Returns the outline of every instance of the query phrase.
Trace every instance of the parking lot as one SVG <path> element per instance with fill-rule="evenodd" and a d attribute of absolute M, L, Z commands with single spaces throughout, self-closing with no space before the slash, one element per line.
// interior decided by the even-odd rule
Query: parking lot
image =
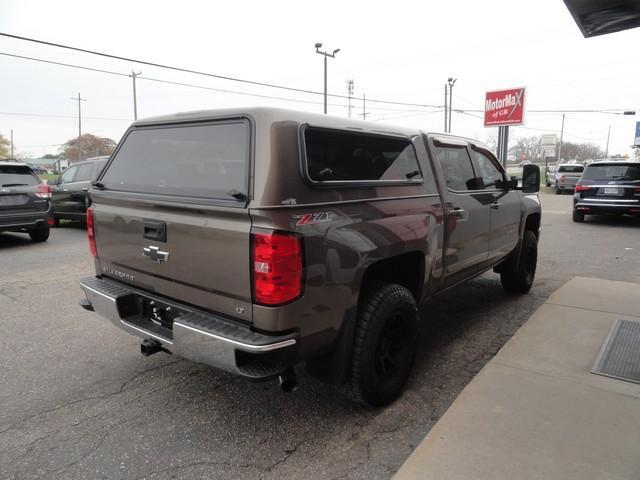
<path fill-rule="evenodd" d="M 45 244 L 32 244 L 26 235 L 0 234 L 0 305 L 2 332 L 0 339 L 0 478 L 34 479 L 39 478 L 368 478 L 390 478 L 461 390 L 553 291 L 575 275 L 640 283 L 640 220 L 628 218 L 590 217 L 584 225 L 571 222 L 571 195 L 542 194 L 543 220 L 537 277 L 530 295 L 510 297 L 504 293 L 497 275 L 488 273 L 435 299 L 426 310 L 420 353 L 407 392 L 389 408 L 374 410 L 354 405 L 332 389 L 303 374 L 299 391 L 284 395 L 274 382 L 254 384 L 207 367 L 162 354 L 146 358 L 139 354 L 139 341 L 76 305 L 81 294 L 77 279 L 94 273 L 83 228 L 65 222 Z"/>

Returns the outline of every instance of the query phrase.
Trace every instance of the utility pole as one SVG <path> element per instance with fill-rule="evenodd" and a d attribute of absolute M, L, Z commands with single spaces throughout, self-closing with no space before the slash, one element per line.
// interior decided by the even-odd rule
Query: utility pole
<path fill-rule="evenodd" d="M 444 132 L 447 133 L 448 131 L 448 86 L 445 82 L 444 89 Z"/>
<path fill-rule="evenodd" d="M 137 102 L 136 81 L 136 77 L 140 75 L 141 75 L 142 72 L 135 72 L 133 69 L 131 75 L 128 75 L 132 78 L 133 86 L 133 98 L 134 116 L 134 120 L 137 120 L 138 116 L 137 115 Z"/>
<path fill-rule="evenodd" d="M 448 133 L 452 132 L 451 131 L 452 119 L 452 93 L 453 87 L 457 80 L 452 77 L 448 77 L 449 95 L 449 100 L 448 105 L 449 109 L 448 122 Z"/>
<path fill-rule="evenodd" d="M 322 47 L 322 43 L 316 43 L 315 45 L 316 53 L 323 55 L 324 59 L 324 114 L 327 114 L 327 58 L 335 58 L 335 56 L 340 50 L 339 48 L 332 51 L 332 53 L 328 53 L 327 51 L 322 51 L 318 50 Z"/>
<path fill-rule="evenodd" d="M 352 118 L 352 102 L 351 104 L 352 97 L 354 93 L 354 82 L 353 80 L 349 80 L 347 81 L 348 101 L 348 118 Z"/>
<path fill-rule="evenodd" d="M 606 147 L 605 156 L 605 161 L 608 157 L 608 153 L 610 136 L 611 127 L 609 124 L 608 131 Z"/>
<path fill-rule="evenodd" d="M 560 139 L 558 152 L 557 163 L 559 164 L 561 161 L 562 145 L 565 119 L 565 115 L 563 112 L 562 117 L 562 122 Z"/>
<path fill-rule="evenodd" d="M 13 130 L 12 128 L 10 132 L 11 156 L 11 160 L 14 160 L 14 139 Z"/>
<path fill-rule="evenodd" d="M 363 93 L 363 120 L 366 120 L 366 114 L 367 116 L 366 109 L 366 95 L 367 94 Z"/>
<path fill-rule="evenodd" d="M 78 93 L 78 97 L 71 97 L 72 100 L 76 100 L 78 103 L 78 137 L 82 137 L 81 110 L 81 102 L 88 100 L 81 98 L 81 93 Z"/>

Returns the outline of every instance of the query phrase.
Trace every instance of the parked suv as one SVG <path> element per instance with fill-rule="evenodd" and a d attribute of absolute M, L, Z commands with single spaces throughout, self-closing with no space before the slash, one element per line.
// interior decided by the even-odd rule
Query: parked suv
<path fill-rule="evenodd" d="M 573 222 L 583 222 L 586 214 L 595 214 L 640 215 L 640 162 L 594 162 L 587 166 L 580 180 L 575 189 L 573 215 Z"/>
<path fill-rule="evenodd" d="M 163 350 L 255 380 L 279 377 L 283 390 L 295 387 L 294 367 L 302 361 L 314 376 L 338 385 L 355 400 L 372 406 L 388 404 L 399 395 L 414 363 L 419 313 L 431 297 L 493 267 L 508 292 L 526 293 L 531 287 L 535 273 L 541 211 L 538 196 L 540 173 L 536 165 L 523 166 L 523 187 L 505 177 L 505 171 L 485 145 L 469 139 L 359 121 L 276 109 L 260 108 L 189 113 L 137 121 L 129 128 L 92 190 L 87 220 L 90 248 L 95 260 L 96 275 L 80 281 L 86 297 L 82 305 L 143 340 L 141 350 L 146 356 Z"/>
<path fill-rule="evenodd" d="M 6 231 L 27 233 L 34 242 L 45 242 L 49 236 L 49 228 L 53 223 L 51 200 L 51 190 L 49 186 L 43 183 L 40 179 L 27 164 L 15 162 L 0 162 L 0 232 Z"/>
<path fill-rule="evenodd" d="M 96 179 L 104 167 L 109 157 L 108 156 L 92 157 L 84 161 L 78 162 L 69 167 L 54 181 L 50 182 L 52 186 L 55 221 L 57 226 L 60 219 L 78 220 L 84 223 L 86 220 L 86 212 L 88 199 L 87 194 L 92 182 Z"/>

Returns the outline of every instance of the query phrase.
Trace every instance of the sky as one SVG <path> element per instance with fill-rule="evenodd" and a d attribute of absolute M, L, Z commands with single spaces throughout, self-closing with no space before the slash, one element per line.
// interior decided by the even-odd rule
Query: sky
<path fill-rule="evenodd" d="M 23 36 L 116 55 L 234 77 L 316 91 L 323 89 L 323 61 L 313 48 L 318 41 L 330 50 L 341 48 L 335 59 L 329 59 L 328 93 L 347 95 L 346 80 L 353 79 L 355 88 L 353 115 L 362 118 L 362 98 L 440 106 L 444 103 L 444 84 L 449 77 L 457 78 L 453 93 L 453 109 L 483 110 L 485 91 L 526 86 L 526 126 L 511 128 L 511 138 L 560 132 L 563 110 L 638 110 L 638 117 L 595 113 L 566 113 L 564 140 L 596 143 L 604 150 L 611 127 L 609 154 L 630 154 L 636 122 L 640 120 L 640 64 L 637 60 L 640 28 L 585 40 L 561 0 L 452 0 L 441 2 L 326 1 L 321 3 L 293 1 L 149 1 L 1 0 L 0 5 L 0 32 Z M 121 73 L 142 72 L 137 81 L 139 118 L 183 111 L 261 105 L 322 112 L 322 96 L 298 93 L 173 71 L 0 37 L 0 132 L 7 137 L 12 129 L 17 153 L 34 157 L 57 152 L 61 144 L 78 135 L 77 102 L 70 98 L 82 94 L 82 131 L 119 140 L 133 118 L 132 79 L 127 76 L 111 75 L 14 58 L 2 54 L 20 55 Z M 439 131 L 445 129 L 442 109 L 367 103 L 367 120 Z M 484 128 L 480 113 L 453 111 L 452 133 L 484 140 L 497 134 L 497 128 Z M 329 115 L 347 116 L 346 99 L 330 98 Z M 149 79 L 194 84 L 208 89 L 161 83 Z M 559 113 L 535 113 L 528 110 L 555 110 Z M 239 93 L 279 97 L 264 98 Z M 240 93 L 214 91 L 210 88 Z"/>

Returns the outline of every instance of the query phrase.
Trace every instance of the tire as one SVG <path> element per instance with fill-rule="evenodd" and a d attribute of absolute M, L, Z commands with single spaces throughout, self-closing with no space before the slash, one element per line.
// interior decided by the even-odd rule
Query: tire
<path fill-rule="evenodd" d="M 28 232 L 30 237 L 33 242 L 44 242 L 49 238 L 50 230 L 48 227 L 44 227 L 39 229 L 30 231 Z"/>
<path fill-rule="evenodd" d="M 558 186 L 556 183 L 555 188 L 555 194 L 558 195 L 562 193 L 562 190 L 558 188 Z"/>
<path fill-rule="evenodd" d="M 502 285 L 505 291 L 512 293 L 518 293 L 523 294 L 529 291 L 534 281 L 537 261 L 537 237 L 531 230 L 526 230 L 523 238 L 522 243 L 518 257 L 514 256 L 509 260 L 500 273 Z"/>
<path fill-rule="evenodd" d="M 379 407 L 391 403 L 400 395 L 412 369 L 417 349 L 416 341 L 418 325 L 418 311 L 414 297 L 407 288 L 396 284 L 374 284 L 364 294 L 364 299 L 360 302 L 351 358 L 349 376 L 346 387 L 348 396 L 354 401 L 368 406 Z"/>
<path fill-rule="evenodd" d="M 585 214 L 584 213 L 574 209 L 572 214 L 572 218 L 573 222 L 584 222 L 584 218 Z"/>
<path fill-rule="evenodd" d="M 54 218 L 54 225 L 52 225 L 56 228 L 58 228 L 60 225 L 60 218 Z"/>

